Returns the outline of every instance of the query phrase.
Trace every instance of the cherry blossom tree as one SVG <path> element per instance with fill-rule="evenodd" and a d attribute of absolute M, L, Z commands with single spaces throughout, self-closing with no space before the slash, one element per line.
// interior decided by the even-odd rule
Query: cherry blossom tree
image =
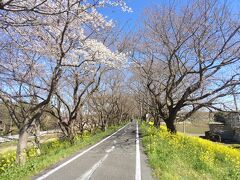
<path fill-rule="evenodd" d="M 81 112 L 83 107 L 85 103 L 88 99 L 98 88 L 102 77 L 104 73 L 108 71 L 117 67 L 120 67 L 124 64 L 126 57 L 124 54 L 118 53 L 114 53 L 107 48 L 104 44 L 96 40 L 88 39 L 86 42 L 86 50 L 82 52 L 82 56 L 79 60 L 77 64 L 73 63 L 68 65 L 68 69 L 66 69 L 62 75 L 62 77 L 54 96 L 52 103 L 53 109 L 49 112 L 59 120 L 59 124 L 65 135 L 67 136 L 71 143 L 73 143 L 76 132 L 78 130 L 77 125 L 82 121 L 81 116 Z"/>
<path fill-rule="evenodd" d="M 191 3 L 180 6 L 176 4 L 169 6 L 154 7 L 146 10 L 142 29 L 137 36 L 139 39 L 138 43 L 133 44 L 133 59 L 135 68 L 138 69 L 137 73 L 143 84 L 143 89 L 148 89 L 149 99 L 149 107 L 154 109 L 158 116 L 158 119 L 162 119 L 166 123 L 168 130 L 174 133 L 176 132 L 175 123 L 177 117 L 180 113 L 184 114 L 183 120 L 187 118 L 200 109 L 205 108 L 221 110 L 225 109 L 227 104 L 224 103 L 239 85 L 239 54 L 240 44 L 239 40 L 240 26 L 239 19 L 230 12 L 225 4 L 216 0 L 212 1 L 206 0 L 203 1 L 197 0 Z M 158 121 L 154 124 L 158 127 Z"/>
<path fill-rule="evenodd" d="M 75 66 L 81 67 L 84 62 L 94 65 L 94 63 L 98 61 L 114 66 L 118 66 L 120 61 L 124 59 L 122 54 L 117 52 L 113 52 L 102 43 L 91 37 L 92 33 L 99 32 L 103 30 L 112 28 L 113 23 L 110 19 L 109 21 L 97 10 L 106 6 L 120 6 L 124 12 L 130 10 L 123 1 L 87 1 L 67 0 L 47 1 L 43 0 L 41 1 L 29 0 L 25 1 L 9 0 L 2 0 L 0 3 L 0 47 L 1 51 L 0 58 L 0 75 L 1 79 L 0 94 L 1 101 L 5 104 L 13 120 L 19 129 L 19 139 L 17 151 L 17 163 L 24 163 L 26 159 L 25 151 L 27 144 L 28 131 L 34 121 L 40 118 L 45 109 L 48 107 L 54 93 L 57 92 L 60 79 L 65 76 L 68 68 Z"/>
<path fill-rule="evenodd" d="M 91 96 L 88 102 L 88 107 L 93 117 L 97 123 L 99 128 L 106 130 L 110 125 L 116 125 L 129 120 L 133 115 L 134 110 L 136 106 L 133 106 L 133 99 L 130 93 L 129 93 L 126 79 L 126 75 L 115 70 L 108 73 L 104 75 L 102 82 L 98 91 Z"/>

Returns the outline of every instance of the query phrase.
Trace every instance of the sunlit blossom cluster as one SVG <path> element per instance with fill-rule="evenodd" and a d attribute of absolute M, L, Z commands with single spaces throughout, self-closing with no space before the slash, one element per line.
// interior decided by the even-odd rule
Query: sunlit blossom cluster
<path fill-rule="evenodd" d="M 121 0 L 102 0 L 101 2 L 100 0 L 100 5 L 105 6 L 103 5 L 108 4 L 112 6 L 120 6 L 123 11 L 126 12 L 132 12 L 132 8 L 131 8 L 128 6 L 127 5 L 125 1 Z"/>

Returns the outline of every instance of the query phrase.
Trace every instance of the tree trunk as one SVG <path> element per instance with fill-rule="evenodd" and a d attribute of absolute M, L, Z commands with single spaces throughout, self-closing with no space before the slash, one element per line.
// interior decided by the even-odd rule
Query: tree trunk
<path fill-rule="evenodd" d="M 106 122 L 104 129 L 104 131 L 106 131 L 108 127 L 108 123 Z"/>
<path fill-rule="evenodd" d="M 157 128 L 161 127 L 160 126 L 160 121 L 158 119 L 154 119 L 154 126 Z"/>
<path fill-rule="evenodd" d="M 38 119 L 35 123 L 35 128 L 33 133 L 34 137 L 34 146 L 36 149 L 37 154 L 38 156 L 41 155 L 40 146 L 40 122 Z"/>
<path fill-rule="evenodd" d="M 80 135 L 83 136 L 84 130 L 84 126 L 81 122 L 79 129 L 80 127 Z"/>
<path fill-rule="evenodd" d="M 174 119 L 168 119 L 165 121 L 168 131 L 174 134 L 176 134 L 177 131 L 174 123 Z"/>
<path fill-rule="evenodd" d="M 108 127 L 108 120 L 104 120 L 104 129 L 102 130 L 106 131 Z"/>
<path fill-rule="evenodd" d="M 58 124 L 61 130 L 65 137 L 69 136 L 68 135 L 67 128 L 67 124 L 64 122 L 59 121 Z"/>
<path fill-rule="evenodd" d="M 104 131 L 104 122 L 102 120 L 101 125 L 101 130 Z"/>
<path fill-rule="evenodd" d="M 161 127 L 160 126 L 160 121 L 158 116 L 156 115 L 154 115 L 154 126 L 157 128 Z"/>
<path fill-rule="evenodd" d="M 27 144 L 28 136 L 27 129 L 28 128 L 24 127 L 22 129 L 21 127 L 19 134 L 19 138 L 17 146 L 17 150 L 16 159 L 17 164 L 21 165 L 25 163 L 26 161 L 27 156 L 26 153 Z"/>
<path fill-rule="evenodd" d="M 81 136 L 83 136 L 84 128 L 84 124 L 82 118 L 82 116 L 79 121 L 79 131 Z"/>
<path fill-rule="evenodd" d="M 74 144 L 75 138 L 74 125 L 75 124 L 71 123 L 68 125 L 68 131 L 67 129 L 68 135 L 68 139 L 71 144 Z"/>

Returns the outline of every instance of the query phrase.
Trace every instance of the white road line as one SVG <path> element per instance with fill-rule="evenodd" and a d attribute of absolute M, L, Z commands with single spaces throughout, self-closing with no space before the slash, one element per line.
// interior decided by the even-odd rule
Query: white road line
<path fill-rule="evenodd" d="M 102 140 L 96 144 L 92 146 L 86 150 L 80 153 L 67 161 L 62 164 L 51 170 L 45 174 L 37 178 L 36 180 L 42 180 L 49 176 L 57 171 L 70 163 L 83 155 L 99 145 L 110 138 L 117 133 L 123 129 L 128 125 L 129 125 L 129 123 L 127 124 L 114 133 Z"/>
<path fill-rule="evenodd" d="M 96 163 L 92 166 L 92 168 L 85 173 L 79 178 L 76 180 L 89 180 L 94 172 L 95 172 L 97 168 L 101 166 L 101 165 L 107 158 L 110 152 L 112 152 L 114 150 L 115 146 L 112 146 L 111 148 L 105 151 L 106 152 L 108 153 Z"/>
<path fill-rule="evenodd" d="M 137 122 L 136 127 L 136 167 L 135 176 L 135 180 L 141 180 L 141 166 L 140 155 L 139 140 L 138 124 Z"/>
<path fill-rule="evenodd" d="M 115 146 L 112 146 L 111 148 L 105 151 L 105 152 L 109 153 L 114 150 Z"/>
<path fill-rule="evenodd" d="M 95 164 L 94 165 L 92 168 L 79 178 L 76 180 L 89 180 L 96 169 L 107 159 L 108 155 L 107 153 L 103 158 L 102 158 Z"/>

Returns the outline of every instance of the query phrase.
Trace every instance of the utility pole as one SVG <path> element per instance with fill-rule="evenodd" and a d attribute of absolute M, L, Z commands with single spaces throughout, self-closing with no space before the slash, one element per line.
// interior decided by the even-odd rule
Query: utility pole
<path fill-rule="evenodd" d="M 238 108 L 236 95 L 234 91 L 232 94 L 233 96 L 235 108 L 235 109 L 238 113 Z"/>
<path fill-rule="evenodd" d="M 183 131 L 184 135 L 186 131 L 186 125 L 185 127 L 186 123 L 185 125 L 185 119 L 183 122 Z"/>
<path fill-rule="evenodd" d="M 237 95 L 236 91 L 236 87 L 237 86 L 233 87 L 232 94 L 234 102 L 236 112 L 238 112 L 237 98 L 236 93 Z"/>

